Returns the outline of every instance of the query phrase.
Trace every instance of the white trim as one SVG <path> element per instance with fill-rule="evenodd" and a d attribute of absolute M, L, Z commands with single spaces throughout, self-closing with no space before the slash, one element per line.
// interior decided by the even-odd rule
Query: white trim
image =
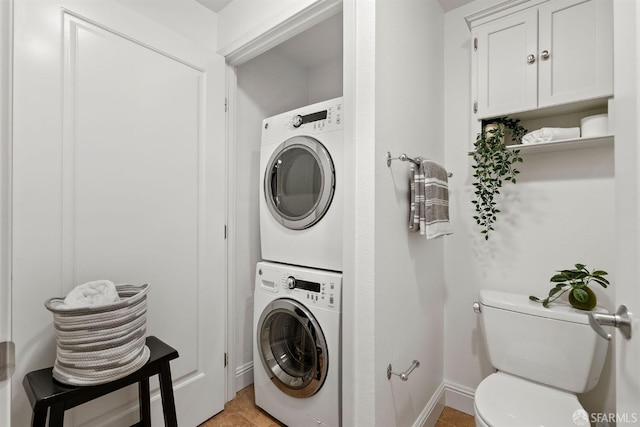
<path fill-rule="evenodd" d="M 343 46 L 344 52 L 350 52 L 350 55 L 343 55 L 343 119 L 345 124 L 344 129 L 344 182 L 352 184 L 344 186 L 343 217 L 343 275 L 341 341 L 341 409 L 342 425 L 347 426 L 354 425 L 357 418 L 356 409 L 356 351 L 354 343 L 359 340 L 355 330 L 355 325 L 357 317 L 356 309 L 355 256 L 355 243 L 353 238 L 355 234 L 356 220 L 354 194 L 356 181 L 353 168 L 355 155 L 354 143 L 355 139 L 355 88 L 357 40 L 356 33 L 356 0 L 344 0 L 343 11 Z"/>
<path fill-rule="evenodd" d="M 444 380 L 445 394 L 445 404 L 449 407 L 473 416 L 474 414 L 474 405 L 475 389 L 465 386 L 446 380 Z"/>
<path fill-rule="evenodd" d="M 412 427 L 434 427 L 445 406 L 445 384 L 443 381 L 438 387 L 414 423 Z"/>
<path fill-rule="evenodd" d="M 218 51 L 227 61 L 231 65 L 237 66 L 242 64 L 288 39 L 300 33 L 342 10 L 342 0 L 320 0 L 290 17 L 281 16 L 281 19 L 276 18 L 246 33 L 241 37 Z M 280 22 L 274 26 L 270 25 L 274 21 Z"/>
<path fill-rule="evenodd" d="M 226 119 L 227 185 L 227 210 L 226 227 L 227 239 L 227 327 L 226 336 L 227 368 L 226 400 L 230 401 L 236 396 L 237 386 L 237 375 L 231 367 L 235 365 L 237 340 L 235 316 L 236 316 L 235 302 L 236 276 L 235 278 L 236 258 L 235 254 L 236 246 L 235 234 L 236 224 L 236 180 L 230 178 L 236 175 L 235 159 L 236 155 L 235 139 L 236 112 L 235 107 L 236 101 L 237 79 L 235 67 L 226 64 L 226 100 L 227 104 Z"/>
<path fill-rule="evenodd" d="M 445 406 L 455 409 L 473 416 L 474 414 L 473 405 L 475 390 L 471 388 L 448 381 L 444 380 L 436 390 L 414 423 L 412 427 L 434 427 L 436 424 Z"/>
<path fill-rule="evenodd" d="M 12 138 L 13 70 L 13 0 L 4 1 L 0 2 L 0 66 L 0 341 L 8 341 L 12 340 L 11 329 L 12 322 L 11 241 L 11 221 L 12 209 L 11 200 L 12 178 Z M 0 425 L 11 425 L 11 411 L 12 379 L 0 382 Z"/>
<path fill-rule="evenodd" d="M 469 15 L 465 16 L 465 21 L 470 30 L 478 26 L 516 12 L 533 7 L 539 4 L 549 1 L 550 0 L 506 0 L 506 1 L 473 13 Z"/>
<path fill-rule="evenodd" d="M 235 376 L 236 392 L 237 392 L 252 384 L 254 381 L 254 365 L 252 361 L 237 367 L 235 371 Z"/>

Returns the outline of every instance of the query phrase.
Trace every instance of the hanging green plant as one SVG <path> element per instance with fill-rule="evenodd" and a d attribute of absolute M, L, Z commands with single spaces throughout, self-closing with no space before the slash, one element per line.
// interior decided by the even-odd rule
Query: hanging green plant
<path fill-rule="evenodd" d="M 476 213 L 473 217 L 481 228 L 481 232 L 488 241 L 490 232 L 494 230 L 493 226 L 500 211 L 497 207 L 496 196 L 500 194 L 500 190 L 504 182 L 516 183 L 516 176 L 520 173 L 514 165 L 524 160 L 519 156 L 519 150 L 509 149 L 506 145 L 506 136 L 509 135 L 514 144 L 520 144 L 527 131 L 520 123 L 520 119 L 511 119 L 506 116 L 482 122 L 482 129 L 474 144 L 474 151 L 470 154 L 476 163 L 472 165 L 475 191 L 475 200 L 471 201 L 474 205 Z"/>

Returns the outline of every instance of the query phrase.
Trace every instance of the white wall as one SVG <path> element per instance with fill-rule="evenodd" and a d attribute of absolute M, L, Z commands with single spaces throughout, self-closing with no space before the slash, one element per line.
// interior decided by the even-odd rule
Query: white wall
<path fill-rule="evenodd" d="M 233 181 L 234 191 L 231 196 L 234 200 L 235 226 L 231 231 L 235 246 L 234 250 L 235 264 L 233 275 L 235 298 L 235 335 L 234 339 L 235 359 L 231 366 L 237 370 L 236 391 L 252 383 L 253 350 L 252 343 L 253 295 L 256 263 L 261 260 L 259 218 L 259 198 L 263 196 L 261 189 L 262 178 L 259 167 L 262 119 L 313 103 L 337 97 L 342 95 L 342 51 L 336 51 L 335 56 L 317 69 L 304 67 L 282 49 L 274 48 L 237 67 L 236 72 L 238 87 L 236 98 L 236 136 L 234 150 L 235 165 Z"/>
<path fill-rule="evenodd" d="M 307 101 L 310 104 L 337 97 L 342 96 L 343 67 L 342 54 L 316 67 L 308 68 L 307 73 L 308 88 L 307 89 Z"/>
<path fill-rule="evenodd" d="M 497 3 L 497 0 L 478 0 L 445 14 L 445 98 L 444 105 L 445 155 L 447 166 L 455 175 L 450 182 L 451 214 L 456 233 L 445 243 L 445 378 L 452 383 L 475 389 L 481 380 L 492 372 L 479 329 L 478 318 L 471 308 L 481 289 L 494 289 L 544 297 L 549 289 L 549 279 L 556 270 L 569 267 L 578 262 L 609 271 L 613 285 L 609 290 L 595 289 L 600 304 L 612 310 L 615 287 L 614 196 L 614 150 L 609 147 L 530 155 L 525 155 L 517 185 L 504 187 L 496 230 L 487 243 L 481 236 L 473 218 L 471 158 L 466 154 L 472 146 L 470 120 L 471 101 L 470 74 L 470 34 L 463 17 Z M 580 398 L 588 411 L 612 412 L 615 404 L 614 368 L 611 347 L 602 378 L 596 389 Z"/>
<path fill-rule="evenodd" d="M 173 0 L 115 0 L 123 5 L 168 28 L 195 43 L 212 51 L 217 51 L 218 15 L 201 4 L 195 1 Z"/>
<path fill-rule="evenodd" d="M 436 392 L 443 379 L 444 338 L 443 333 L 444 263 L 444 245 L 448 237 L 432 240 L 408 231 L 409 164 L 394 160 L 390 169 L 386 164 L 386 152 L 390 151 L 395 157 L 402 153 L 433 159 L 444 165 L 443 122 L 443 12 L 436 0 L 376 1 L 375 99 L 375 185 L 371 189 L 375 198 L 375 235 L 375 357 L 375 426 L 407 426 L 413 424 Z M 405 383 L 397 377 L 386 379 L 386 367 L 390 362 L 397 373 L 406 370 L 416 358 L 421 364 Z"/>

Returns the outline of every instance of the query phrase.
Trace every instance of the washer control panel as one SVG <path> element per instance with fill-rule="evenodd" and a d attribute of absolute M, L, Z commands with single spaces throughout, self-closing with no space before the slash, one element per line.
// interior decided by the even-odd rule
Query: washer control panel
<path fill-rule="evenodd" d="M 336 285 L 336 281 L 330 279 L 318 281 L 312 281 L 290 275 L 283 275 L 280 281 L 281 287 L 285 294 L 295 293 L 297 298 L 314 305 L 330 307 L 336 307 L 339 297 Z"/>
<path fill-rule="evenodd" d="M 259 263 L 257 273 L 257 285 L 260 289 L 279 294 L 279 297 L 289 296 L 309 305 L 339 310 L 341 306 L 341 274 L 295 267 L 280 270 L 274 269 L 265 263 Z"/>

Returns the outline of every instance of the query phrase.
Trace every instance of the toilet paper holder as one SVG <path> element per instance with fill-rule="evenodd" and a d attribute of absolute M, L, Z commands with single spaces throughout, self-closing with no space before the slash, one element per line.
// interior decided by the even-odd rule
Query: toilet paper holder
<path fill-rule="evenodd" d="M 412 364 L 411 365 L 405 372 L 397 373 L 393 372 L 392 369 L 392 365 L 390 364 L 388 365 L 387 370 L 387 379 L 390 380 L 391 376 L 391 375 L 395 375 L 399 377 L 400 377 L 401 380 L 406 381 L 408 380 L 409 376 L 413 371 L 416 368 L 420 366 L 420 362 L 417 360 L 413 360 Z"/>

